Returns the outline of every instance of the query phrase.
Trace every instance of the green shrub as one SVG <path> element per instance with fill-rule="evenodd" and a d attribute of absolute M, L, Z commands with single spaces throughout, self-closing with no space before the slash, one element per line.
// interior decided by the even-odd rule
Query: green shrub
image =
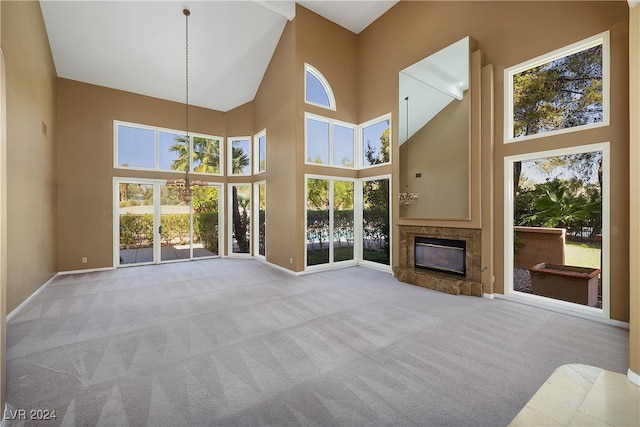
<path fill-rule="evenodd" d="M 203 244 L 204 248 L 215 254 L 218 254 L 218 211 L 205 211 L 194 214 L 194 241 L 197 241 Z"/>
<path fill-rule="evenodd" d="M 189 214 L 163 214 L 161 217 L 161 224 L 162 230 L 161 237 L 164 245 L 167 246 L 178 243 L 180 244 L 184 244 L 188 243 L 190 230 Z"/>
<path fill-rule="evenodd" d="M 120 249 L 151 247 L 153 242 L 153 214 L 135 214 L 127 213 L 120 216 Z M 218 253 L 218 211 L 207 211 L 194 214 L 194 242 L 201 242 L 206 249 L 216 254 Z M 162 214 L 160 223 L 162 228 L 161 239 L 163 245 L 168 246 L 175 244 L 189 244 L 190 226 L 189 214 Z"/>
<path fill-rule="evenodd" d="M 120 216 L 120 248 L 124 249 L 148 247 L 152 245 L 153 239 L 153 215 L 147 214 L 138 215 L 136 214 L 127 213 Z"/>

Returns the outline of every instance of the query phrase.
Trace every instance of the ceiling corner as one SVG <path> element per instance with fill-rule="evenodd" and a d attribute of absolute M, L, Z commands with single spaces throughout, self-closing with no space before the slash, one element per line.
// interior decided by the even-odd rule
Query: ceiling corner
<path fill-rule="evenodd" d="M 269 10 L 276 13 L 281 16 L 285 17 L 287 20 L 292 21 L 295 17 L 295 1 L 291 0 L 251 0 L 259 5 L 264 7 Z"/>

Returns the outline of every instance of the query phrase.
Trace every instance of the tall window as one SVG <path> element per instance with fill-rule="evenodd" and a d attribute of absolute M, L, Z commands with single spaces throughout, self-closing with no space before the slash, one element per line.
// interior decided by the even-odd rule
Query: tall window
<path fill-rule="evenodd" d="M 329 83 L 319 71 L 309 64 L 305 64 L 305 102 L 314 105 L 319 106 L 333 110 L 336 110 L 335 99 Z"/>
<path fill-rule="evenodd" d="M 228 175 L 251 175 L 251 137 L 233 137 L 228 139 L 228 149 L 229 155 L 228 162 L 229 166 Z"/>
<path fill-rule="evenodd" d="M 505 71 L 505 106 L 507 110 L 505 114 L 505 137 L 507 143 L 533 136 L 541 136 L 609 124 L 609 33 L 606 32 L 510 68 Z"/>
<path fill-rule="evenodd" d="M 309 177 L 306 182 L 307 196 L 307 203 L 306 214 L 307 218 L 306 241 L 307 246 L 306 257 L 306 265 L 311 266 L 323 264 L 332 264 L 337 262 L 354 260 L 354 207 L 355 181 L 324 177 Z"/>
<path fill-rule="evenodd" d="M 610 144 L 606 142 L 594 144 L 521 154 L 505 157 L 504 186 L 505 293 L 519 299 L 557 307 L 571 311 L 608 318 L 610 297 Z M 553 282 L 549 282 L 549 271 L 557 273 Z M 584 281 L 575 288 L 576 277 L 581 277 Z"/>
<path fill-rule="evenodd" d="M 308 178 L 306 182 L 307 188 L 307 200 L 306 215 L 307 219 L 306 236 L 306 266 L 322 264 L 330 263 L 329 251 L 330 213 L 330 180 L 319 178 Z"/>
<path fill-rule="evenodd" d="M 254 184 L 254 210 L 256 214 L 254 220 L 255 227 L 257 231 L 254 235 L 255 244 L 254 255 L 265 257 L 266 255 L 266 181 L 262 181 Z"/>
<path fill-rule="evenodd" d="M 254 151 L 256 159 L 254 163 L 254 173 L 258 174 L 261 173 L 266 172 L 266 129 L 257 134 L 254 138 Z"/>
<path fill-rule="evenodd" d="M 115 167 L 148 170 L 175 171 L 188 171 L 217 175 L 221 174 L 221 138 L 207 135 L 192 134 L 188 137 L 181 131 L 171 130 L 121 122 L 114 122 Z"/>
<path fill-rule="evenodd" d="M 363 261 L 367 261 L 385 265 L 390 265 L 390 209 L 389 200 L 390 182 L 389 178 L 381 178 L 379 179 L 370 179 L 363 182 L 362 216 L 363 220 L 362 226 L 363 230 L 362 234 L 363 238 Z"/>
<path fill-rule="evenodd" d="M 333 166 L 353 168 L 355 159 L 355 142 L 356 126 L 352 124 L 341 122 L 307 113 L 305 117 L 306 145 L 306 162 L 310 164 L 317 164 Z"/>
<path fill-rule="evenodd" d="M 230 190 L 229 216 L 230 220 L 230 248 L 229 253 L 238 254 L 251 254 L 251 184 L 229 184 Z"/>

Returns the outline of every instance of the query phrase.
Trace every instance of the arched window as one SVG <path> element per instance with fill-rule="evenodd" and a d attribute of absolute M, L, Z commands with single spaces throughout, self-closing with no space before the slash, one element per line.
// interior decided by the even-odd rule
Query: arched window
<path fill-rule="evenodd" d="M 329 83 L 319 71 L 309 64 L 305 64 L 305 102 L 314 105 L 319 106 L 336 111 L 335 99 Z"/>

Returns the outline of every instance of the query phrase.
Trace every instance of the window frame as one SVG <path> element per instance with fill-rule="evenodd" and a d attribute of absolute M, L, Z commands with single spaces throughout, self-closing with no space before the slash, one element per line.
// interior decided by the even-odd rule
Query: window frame
<path fill-rule="evenodd" d="M 159 170 L 159 147 L 158 128 L 151 126 L 115 120 L 113 122 L 113 145 L 114 151 L 113 166 L 115 169 L 128 170 L 153 171 Z M 119 165 L 119 137 L 118 130 L 119 126 L 129 127 L 146 130 L 154 131 L 154 150 L 153 154 L 154 164 L 154 168 L 138 167 L 127 167 Z"/>
<path fill-rule="evenodd" d="M 359 133 L 359 129 L 358 125 L 330 118 L 307 112 L 305 112 L 304 119 L 304 148 L 305 150 L 304 157 L 306 165 L 310 165 L 328 167 L 351 170 L 358 169 L 358 144 L 356 143 Z M 328 159 L 329 163 L 315 163 L 308 160 L 309 156 L 308 147 L 308 131 L 307 120 L 309 119 L 315 120 L 321 122 L 328 123 L 329 127 L 329 143 Z M 336 165 L 332 164 L 334 151 L 334 126 L 337 126 L 353 129 L 353 151 L 354 155 L 353 162 L 353 166 Z"/>
<path fill-rule="evenodd" d="M 211 176 L 224 176 L 225 158 L 225 150 L 224 137 L 219 136 L 215 136 L 197 133 L 193 133 L 189 132 L 190 142 L 190 149 L 192 154 L 190 157 L 190 172 L 200 174 Z M 194 169 L 193 159 L 194 143 L 194 138 L 202 138 L 206 139 L 217 140 L 219 144 L 219 173 L 199 172 L 195 172 Z"/>
<path fill-rule="evenodd" d="M 523 141 L 602 127 L 609 126 L 611 109 L 610 104 L 610 34 L 608 30 L 603 32 L 550 52 L 510 67 L 504 70 L 504 132 L 503 139 L 505 144 Z M 514 126 L 513 79 L 515 75 L 531 69 L 585 50 L 602 44 L 602 102 L 603 114 L 602 121 L 530 135 L 514 137 Z"/>
<path fill-rule="evenodd" d="M 253 236 L 254 232 L 254 226 L 253 221 L 254 219 L 253 212 L 249 212 L 248 218 L 249 220 L 249 225 L 248 252 L 234 252 L 233 247 L 234 240 L 233 219 L 233 187 L 248 187 L 249 201 L 248 205 L 250 210 L 253 210 L 254 186 L 252 182 L 229 182 L 226 187 L 227 193 L 227 230 L 226 238 L 227 242 L 227 257 L 252 258 L 254 257 L 253 251 L 254 245 L 254 240 Z"/>
<path fill-rule="evenodd" d="M 227 163 L 228 167 L 227 172 L 227 176 L 231 177 L 232 176 L 236 177 L 245 176 L 252 176 L 253 166 L 253 155 L 252 151 L 253 145 L 253 138 L 250 136 L 235 136 L 233 137 L 227 137 Z M 234 141 L 249 141 L 249 164 L 247 173 L 233 173 L 233 157 L 232 159 L 233 154 L 232 145 Z"/>
<path fill-rule="evenodd" d="M 254 154 L 252 157 L 256 157 L 255 162 L 253 162 L 253 171 L 254 175 L 259 175 L 267 172 L 267 142 L 266 129 L 264 129 L 253 136 L 253 142 L 254 143 L 253 150 Z M 264 138 L 265 143 L 264 158 L 264 169 L 260 170 L 261 165 L 260 150 L 260 138 Z"/>
<path fill-rule="evenodd" d="M 148 171 L 185 174 L 185 171 L 169 169 L 160 168 L 160 133 L 170 133 L 187 136 L 187 132 L 179 130 L 162 127 L 140 124 L 117 120 L 113 120 L 113 125 L 113 165 L 114 169 L 123 170 Z M 189 172 L 209 176 L 223 176 L 224 170 L 224 138 L 219 136 L 190 132 L 188 133 L 189 141 Z M 123 167 L 118 164 L 119 147 L 118 130 L 119 126 L 152 131 L 154 132 L 154 151 L 153 155 L 154 161 L 154 168 L 136 167 Z M 216 140 L 220 142 L 220 162 L 219 173 L 198 172 L 194 172 L 193 167 L 193 140 L 195 137 Z"/>
<path fill-rule="evenodd" d="M 516 154 L 504 157 L 503 193 L 504 235 L 504 251 L 503 255 L 504 263 L 504 293 L 501 298 L 562 312 L 574 313 L 581 316 L 604 319 L 610 319 L 611 295 L 611 242 L 611 157 L 611 145 L 610 140 L 598 143 L 536 151 L 531 150 L 521 154 Z M 513 274 L 514 260 L 514 241 L 515 237 L 514 228 L 514 180 L 513 167 L 516 162 L 551 157 L 585 153 L 601 150 L 602 154 L 602 215 L 601 275 L 602 295 L 602 307 L 598 308 L 546 297 L 515 291 Z"/>
<path fill-rule="evenodd" d="M 253 201 L 252 199 L 253 207 L 253 222 L 252 237 L 254 241 L 253 244 L 253 256 L 261 260 L 266 260 L 267 256 L 266 240 L 267 234 L 267 180 L 262 180 L 253 183 Z M 265 197 L 265 255 L 259 254 L 260 250 L 260 188 L 264 185 Z"/>
<path fill-rule="evenodd" d="M 360 211 L 361 209 L 362 179 L 335 176 L 331 175 L 305 174 L 304 179 L 304 222 L 305 226 L 304 233 L 305 249 L 307 244 L 308 222 L 308 194 L 309 186 L 308 184 L 310 179 L 325 180 L 329 182 L 329 205 L 328 209 L 329 223 L 329 230 L 328 235 L 331 236 L 330 243 L 328 247 L 329 259 L 327 263 L 308 265 L 308 250 L 304 250 L 304 271 L 326 270 L 333 268 L 339 268 L 356 265 L 361 257 L 361 250 L 356 243 L 358 236 L 362 235 L 361 223 L 358 222 L 360 217 L 356 208 L 360 203 Z M 336 181 L 353 183 L 354 198 L 353 202 L 354 206 L 353 210 L 354 220 L 353 231 L 354 235 L 353 258 L 348 260 L 334 261 L 334 249 L 333 245 L 334 239 L 335 208 L 334 204 L 335 186 Z"/>
<path fill-rule="evenodd" d="M 393 191 L 393 178 L 392 174 L 383 174 L 358 179 L 360 182 L 359 207 L 357 220 L 359 221 L 359 233 L 358 238 L 360 242 L 359 255 L 357 259 L 357 264 L 382 271 L 392 272 L 394 263 L 393 252 L 393 222 L 394 214 L 393 207 L 394 205 L 392 197 Z M 364 259 L 364 249 L 363 245 L 364 235 L 364 187 L 366 182 L 373 181 L 380 181 L 382 180 L 388 180 L 388 203 L 389 239 L 389 264 L 384 264 Z"/>
<path fill-rule="evenodd" d="M 368 169 L 383 166 L 391 165 L 393 161 L 392 154 L 393 139 L 392 116 L 390 112 L 369 120 L 359 125 L 358 126 L 358 142 L 356 145 L 358 160 L 356 164 L 358 165 L 358 169 Z M 371 165 L 365 165 L 364 162 L 365 145 L 364 136 L 364 129 L 384 121 L 389 121 L 389 161 L 387 162 Z"/>
<path fill-rule="evenodd" d="M 328 81 L 321 72 L 311 65 L 305 62 L 304 67 L 304 99 L 305 103 L 311 105 L 329 110 L 336 111 L 336 104 L 335 97 L 333 93 L 332 89 Z M 320 83 L 324 89 L 329 101 L 329 106 L 324 105 L 313 102 L 308 100 L 307 93 L 307 73 L 312 74 Z"/>

